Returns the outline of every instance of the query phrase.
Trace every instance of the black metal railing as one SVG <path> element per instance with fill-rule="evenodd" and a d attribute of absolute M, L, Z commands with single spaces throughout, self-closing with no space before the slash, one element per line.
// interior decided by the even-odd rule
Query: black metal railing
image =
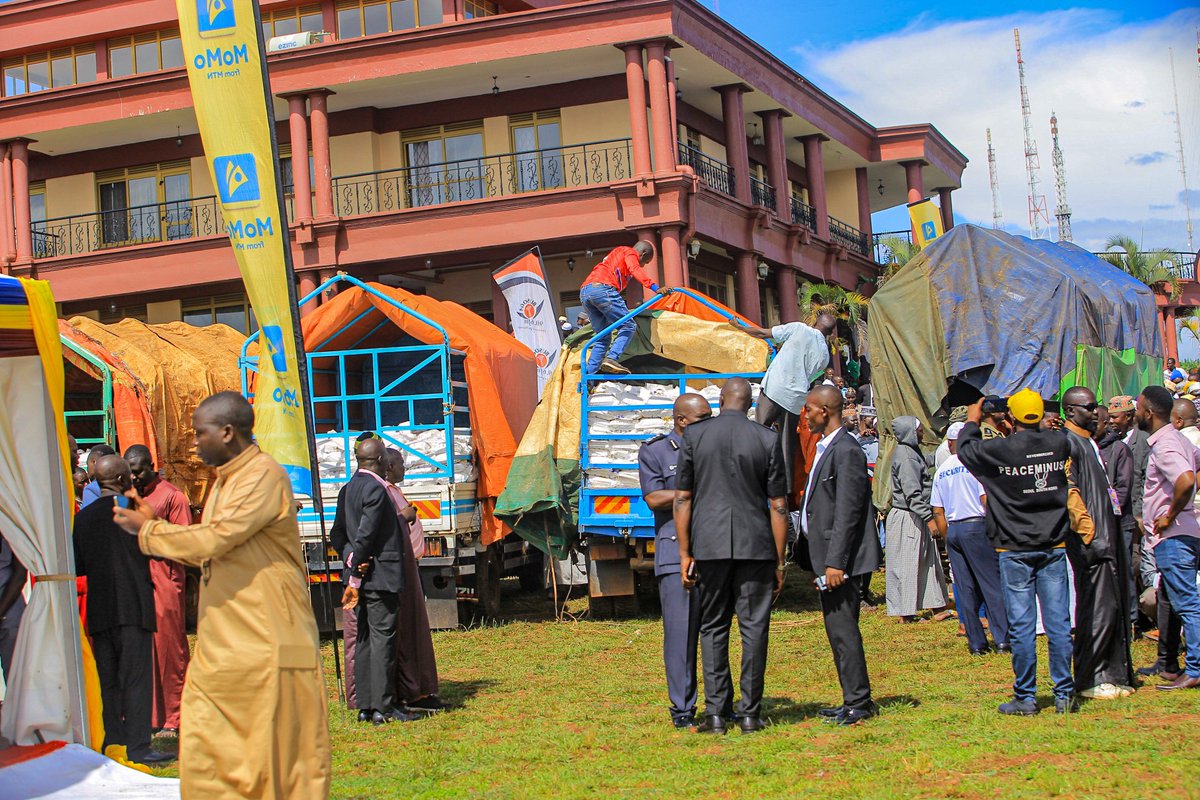
<path fill-rule="evenodd" d="M 815 208 L 803 202 L 801 198 L 793 194 L 790 199 L 791 203 L 791 220 L 793 224 L 801 225 L 815 231 L 816 221 Z"/>
<path fill-rule="evenodd" d="M 333 182 L 335 212 L 340 216 L 354 216 L 506 196 L 538 191 L 603 184 L 632 178 L 630 138 L 489 156 L 336 177 Z"/>
<path fill-rule="evenodd" d="M 1180 251 L 1160 251 L 1171 257 L 1173 264 L 1168 264 L 1164 260 L 1163 265 L 1177 278 L 1182 281 L 1197 281 L 1197 253 Z M 1094 251 L 1093 254 L 1106 260 L 1115 254 L 1123 256 L 1123 251 L 1117 250 L 1103 252 Z M 1143 256 L 1151 251 L 1142 251 Z"/>
<path fill-rule="evenodd" d="M 221 235 L 226 233 L 224 219 L 216 196 L 207 196 L 176 201 L 55 218 L 33 223 L 34 257 L 45 258 L 72 255 L 140 244 Z"/>
<path fill-rule="evenodd" d="M 709 188 L 731 196 L 734 194 L 734 179 L 732 167 L 705 154 L 699 150 L 681 142 L 679 148 L 680 163 L 690 166 Z"/>
<path fill-rule="evenodd" d="M 867 236 L 861 231 L 830 216 L 829 220 L 831 241 L 843 246 L 847 249 L 865 256 L 868 252 L 868 245 Z"/>
<path fill-rule="evenodd" d="M 898 240 L 911 246 L 913 236 L 911 228 L 902 230 L 873 233 L 872 240 L 873 257 L 877 264 L 890 264 L 895 260 L 893 250 L 885 240 Z"/>
<path fill-rule="evenodd" d="M 774 210 L 776 209 L 776 195 L 775 188 L 753 176 L 750 177 L 752 204 Z"/>

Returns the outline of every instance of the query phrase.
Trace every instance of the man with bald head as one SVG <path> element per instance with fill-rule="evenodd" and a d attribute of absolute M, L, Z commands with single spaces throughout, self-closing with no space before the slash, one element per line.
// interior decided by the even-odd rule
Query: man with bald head
<path fill-rule="evenodd" d="M 344 555 L 351 576 L 343 601 L 344 608 L 357 613 L 355 656 L 355 692 L 360 721 L 381 725 L 394 721 L 409 721 L 417 717 L 398 707 L 396 690 L 397 630 L 401 593 L 405 585 L 404 540 L 409 534 L 406 520 L 399 516 L 388 493 L 386 446 L 380 438 L 366 438 L 356 445 L 357 472 L 339 493 L 337 510 L 331 536 L 332 547 Z"/>
<path fill-rule="evenodd" d="M 680 555 L 673 515 L 677 467 L 683 432 L 689 424 L 711 417 L 712 411 L 707 400 L 699 394 L 685 392 L 673 403 L 673 431 L 644 442 L 639 451 L 639 477 L 644 500 L 653 513 L 655 525 L 655 542 L 654 559 L 663 619 L 663 655 L 672 720 L 677 729 L 693 727 L 697 700 L 696 658 L 699 629 L 699 592 L 686 589 L 680 579 Z"/>
<path fill-rule="evenodd" d="M 703 657 L 706 711 L 699 732 L 725 734 L 728 721 L 737 718 L 743 734 L 763 729 L 761 713 L 771 602 L 783 587 L 787 525 L 787 483 L 780 440 L 773 432 L 746 418 L 753 401 L 751 387 L 743 378 L 728 379 L 720 392 L 720 415 L 688 424 L 682 435 L 673 511 L 680 556 L 681 579 L 686 588 L 698 587 L 700 598 L 700 635 Z M 736 611 L 742 640 L 741 702 L 735 716 L 728 648 L 732 617 Z"/>
<path fill-rule="evenodd" d="M 316 625 L 311 606 L 299 536 L 296 505 L 287 471 L 253 442 L 254 410 L 237 392 L 220 392 L 203 401 L 192 415 L 196 454 L 217 472 L 200 523 L 184 526 L 157 519 L 150 504 L 138 499 L 134 508 L 113 511 L 117 523 L 133 534 L 141 552 L 201 569 L 196 649 L 187 673 L 182 699 L 180 741 L 180 787 L 183 798 L 323 798 L 329 794 L 330 764 L 327 712 Z"/>
<path fill-rule="evenodd" d="M 115 505 L 130 505 L 124 494 L 131 488 L 131 472 L 126 462 L 117 455 L 102 455 L 92 461 L 91 472 L 98 485 L 99 497 L 75 516 L 73 541 L 77 574 L 88 579 L 88 625 L 100 683 L 105 734 L 104 746 L 123 745 L 130 760 L 148 764 L 170 759 L 151 752 L 152 643 L 156 625 L 154 598 L 148 558 L 139 550 L 137 543 L 112 520 Z"/>

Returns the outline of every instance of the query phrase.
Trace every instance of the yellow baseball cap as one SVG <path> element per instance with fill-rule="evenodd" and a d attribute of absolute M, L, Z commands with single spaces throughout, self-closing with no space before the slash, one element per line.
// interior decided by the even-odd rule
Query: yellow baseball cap
<path fill-rule="evenodd" d="M 1044 416 L 1044 402 L 1040 395 L 1030 389 L 1026 388 L 1011 396 L 1008 401 L 1008 409 L 1015 419 L 1026 424 L 1038 423 Z"/>

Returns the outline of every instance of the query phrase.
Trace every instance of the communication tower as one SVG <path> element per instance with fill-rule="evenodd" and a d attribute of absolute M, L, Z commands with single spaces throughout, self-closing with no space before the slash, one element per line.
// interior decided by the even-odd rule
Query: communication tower
<path fill-rule="evenodd" d="M 1058 227 L 1058 241 L 1072 241 L 1073 237 L 1071 229 L 1071 213 L 1067 200 L 1065 168 L 1062 150 L 1059 142 L 1057 121 L 1056 114 L 1052 111 L 1050 119 L 1053 146 L 1052 151 L 1052 159 L 1055 177 L 1056 199 L 1056 208 L 1055 215 Z"/>
<path fill-rule="evenodd" d="M 1018 69 L 1024 130 L 1024 142 L 1028 189 L 1028 208 L 1031 237 L 1035 239 L 1040 238 L 1050 226 L 1046 199 L 1044 195 L 1039 193 L 1039 180 L 1040 162 L 1032 132 L 1030 104 L 1025 75 L 1025 66 L 1022 55 L 1019 33 L 1019 29 L 1014 28 L 1014 36 Z"/>

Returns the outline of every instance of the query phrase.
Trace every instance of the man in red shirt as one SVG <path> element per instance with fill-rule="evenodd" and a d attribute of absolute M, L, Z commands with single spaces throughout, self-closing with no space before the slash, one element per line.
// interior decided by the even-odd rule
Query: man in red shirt
<path fill-rule="evenodd" d="M 179 727 L 181 698 L 185 675 L 190 656 L 186 633 L 185 610 L 185 568 L 177 562 L 151 557 L 150 564 L 157 627 L 153 640 L 154 662 L 152 728 L 177 735 Z M 158 518 L 179 525 L 190 525 L 193 519 L 187 496 L 171 483 L 161 478 L 155 468 L 151 452 L 145 445 L 134 445 L 125 451 L 124 458 L 131 468 L 133 484 L 141 497 L 152 506 Z"/>
<path fill-rule="evenodd" d="M 619 246 L 613 249 L 590 273 L 583 283 L 580 292 L 580 299 L 590 319 L 593 331 L 598 333 L 627 314 L 629 310 L 622 293 L 632 277 L 654 293 L 661 289 L 641 269 L 654 257 L 654 248 L 649 242 L 639 241 L 633 247 Z M 587 372 L 593 374 L 601 371 L 612 374 L 629 374 L 630 370 L 618 362 L 636 329 L 634 321 L 630 318 L 619 326 L 611 343 L 598 342 L 592 347 L 587 360 Z"/>

